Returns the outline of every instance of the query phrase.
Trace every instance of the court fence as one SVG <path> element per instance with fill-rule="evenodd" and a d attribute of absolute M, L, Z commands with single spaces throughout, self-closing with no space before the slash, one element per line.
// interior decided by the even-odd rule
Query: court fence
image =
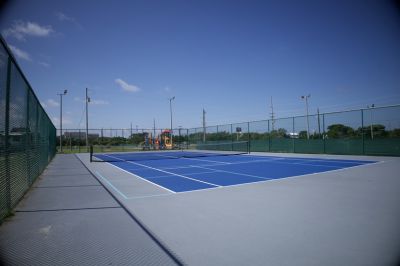
<path fill-rule="evenodd" d="M 173 144 L 179 148 L 187 147 L 191 144 L 210 143 L 221 143 L 239 141 L 248 141 L 252 152 L 310 153 L 315 154 L 371 155 L 400 156 L 400 104 L 391 106 L 377 107 L 337 112 L 313 114 L 311 115 L 228 124 L 194 128 L 178 128 L 173 130 Z M 87 135 L 85 129 L 69 129 L 63 130 L 62 146 L 64 152 L 88 152 L 86 145 L 86 134 L 89 144 L 94 146 L 95 151 L 118 151 L 139 150 L 143 148 L 145 136 L 159 136 L 164 129 L 121 129 L 101 128 L 99 129 L 89 129 Z M 58 137 L 56 145 L 60 144 Z"/>
<path fill-rule="evenodd" d="M 4 40 L 0 36 L 0 224 L 12 210 L 36 179 L 42 172 L 56 153 L 56 129 L 41 105 L 39 101 Z"/>
<path fill-rule="evenodd" d="M 400 105 L 391 105 L 393 106 L 376 107 L 338 112 L 324 113 L 302 116 L 229 124 L 188 129 L 188 133 L 190 143 L 203 142 L 210 143 L 237 140 L 246 140 L 250 142 L 250 152 L 272 152 L 295 153 L 361 155 L 371 155 L 400 156 Z"/>

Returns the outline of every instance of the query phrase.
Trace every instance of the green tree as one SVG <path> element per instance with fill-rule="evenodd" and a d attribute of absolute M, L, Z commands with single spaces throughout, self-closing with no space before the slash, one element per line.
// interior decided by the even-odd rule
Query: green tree
<path fill-rule="evenodd" d="M 327 132 L 328 138 L 346 138 L 353 137 L 355 136 L 355 132 L 353 128 L 346 126 L 342 124 L 333 124 L 327 127 L 328 131 Z"/>
<path fill-rule="evenodd" d="M 283 138 L 287 137 L 287 130 L 283 128 L 279 128 L 278 130 L 272 130 L 270 134 L 271 137 L 274 138 Z"/>
<path fill-rule="evenodd" d="M 300 131 L 299 134 L 299 138 L 302 139 L 307 139 L 307 131 L 303 130 L 305 131 Z"/>
<path fill-rule="evenodd" d="M 389 132 L 389 136 L 394 138 L 395 137 L 400 137 L 400 128 L 396 128 L 398 129 L 393 129 L 393 130 Z"/>
<path fill-rule="evenodd" d="M 388 136 L 389 134 L 390 133 L 385 130 L 385 126 L 380 124 L 372 124 L 372 133 L 374 138 L 383 138 Z M 371 125 L 369 125 L 362 128 L 358 128 L 358 132 L 360 133 L 364 133 L 367 138 L 371 138 Z"/>
<path fill-rule="evenodd" d="M 131 135 L 129 139 L 129 143 L 132 144 L 138 145 L 139 144 L 143 142 L 144 142 L 144 133 L 135 133 Z"/>

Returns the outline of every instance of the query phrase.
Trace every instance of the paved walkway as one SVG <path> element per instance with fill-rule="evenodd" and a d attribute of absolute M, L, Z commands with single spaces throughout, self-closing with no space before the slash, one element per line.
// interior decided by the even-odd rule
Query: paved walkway
<path fill-rule="evenodd" d="M 0 265 L 172 265 L 181 264 L 174 254 L 165 247 L 156 237 L 119 203 L 85 167 L 74 155 L 57 155 L 16 208 L 15 215 L 6 220 L 0 227 Z"/>

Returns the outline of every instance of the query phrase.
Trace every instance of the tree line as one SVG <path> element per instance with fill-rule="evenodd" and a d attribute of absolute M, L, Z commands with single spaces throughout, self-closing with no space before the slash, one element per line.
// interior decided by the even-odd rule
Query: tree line
<path fill-rule="evenodd" d="M 361 138 L 363 134 L 366 139 L 378 138 L 396 138 L 400 137 L 400 127 L 392 130 L 387 130 L 385 126 L 380 124 L 373 124 L 371 129 L 371 125 L 360 127 L 356 129 L 342 124 L 333 124 L 328 126 L 326 132 L 309 132 L 309 139 L 344 139 Z M 267 140 L 271 138 L 290 138 L 307 139 L 307 131 L 303 130 L 296 135 L 291 134 L 285 128 L 280 128 L 262 133 L 254 132 L 244 133 L 235 132 L 231 133 L 226 131 L 219 132 L 207 133 L 205 137 L 206 141 L 237 141 L 258 140 Z M 100 137 L 89 137 L 89 141 L 91 145 L 104 145 L 108 146 L 119 145 L 143 145 L 145 140 L 145 133 L 135 133 L 127 137 Z M 173 135 L 173 143 L 185 143 L 187 142 L 194 143 L 203 141 L 203 132 L 199 132 L 186 135 Z M 63 145 L 82 146 L 86 145 L 85 138 L 63 137 Z M 59 145 L 59 138 L 57 138 L 57 145 Z"/>

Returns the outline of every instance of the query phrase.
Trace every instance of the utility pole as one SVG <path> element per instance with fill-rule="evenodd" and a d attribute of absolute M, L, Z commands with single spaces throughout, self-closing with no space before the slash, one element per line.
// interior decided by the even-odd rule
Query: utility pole
<path fill-rule="evenodd" d="M 370 118 L 371 122 L 370 120 L 370 126 L 371 138 L 373 141 L 373 129 L 372 114 L 372 108 L 376 107 L 375 106 L 373 103 L 371 106 L 367 106 L 367 108 L 371 108 L 370 113 Z"/>
<path fill-rule="evenodd" d="M 156 132 L 156 127 L 155 118 L 153 118 L 153 139 L 152 137 L 153 149 L 157 148 L 155 146 Z"/>
<path fill-rule="evenodd" d="M 86 88 L 85 105 L 86 103 L 86 148 L 87 152 L 89 151 L 89 147 L 88 132 L 88 103 L 90 102 L 90 98 L 88 96 L 88 88 Z"/>
<path fill-rule="evenodd" d="M 272 130 L 274 130 L 274 125 L 275 121 L 274 118 L 275 120 L 275 115 L 273 107 L 272 96 L 270 98 L 270 102 L 271 114 L 270 112 L 271 116 L 272 126 Z"/>
<path fill-rule="evenodd" d="M 60 151 L 62 154 L 62 96 L 66 95 L 67 94 L 67 90 L 65 89 L 63 93 L 58 94 L 60 97 Z"/>
<path fill-rule="evenodd" d="M 169 97 L 170 105 L 170 133 L 172 148 L 173 146 L 173 141 L 172 143 L 173 137 L 172 122 L 172 100 L 176 99 L 175 98 L 175 96 L 174 96 L 170 98 Z"/>
<path fill-rule="evenodd" d="M 305 99 L 306 105 L 306 114 L 307 130 L 307 139 L 309 139 L 309 120 L 308 105 L 308 98 L 312 97 L 311 96 L 310 93 L 309 95 L 303 96 L 301 96 L 301 99 Z"/>
<path fill-rule="evenodd" d="M 203 117 L 202 115 L 203 121 L 202 120 L 203 128 L 203 143 L 207 142 L 206 141 L 206 113 L 203 107 Z"/>
<path fill-rule="evenodd" d="M 319 108 L 317 108 L 318 122 L 318 137 L 319 139 L 321 135 L 319 134 L 321 134 L 320 123 L 320 115 Z"/>

